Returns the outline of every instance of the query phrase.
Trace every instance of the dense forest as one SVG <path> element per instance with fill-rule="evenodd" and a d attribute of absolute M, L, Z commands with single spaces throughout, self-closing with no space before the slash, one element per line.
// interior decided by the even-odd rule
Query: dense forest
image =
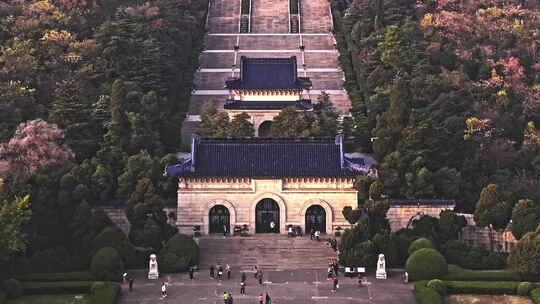
<path fill-rule="evenodd" d="M 346 74 L 346 86 L 353 103 L 354 134 L 356 146 L 375 154 L 379 162 L 383 193 L 394 198 L 456 198 L 459 211 L 473 212 L 483 186 L 496 183 L 500 188 L 501 200 L 505 201 L 509 209 L 520 199 L 531 199 L 540 204 L 540 133 L 538 129 L 540 122 L 540 11 L 535 7 L 522 6 L 522 1 L 501 1 L 497 0 L 467 1 L 448 0 L 414 1 L 359 0 L 353 1 L 336 0 L 332 1 L 341 64 Z"/>
<path fill-rule="evenodd" d="M 163 200 L 176 196 L 176 180 L 161 175 L 165 165 L 177 163 L 173 153 L 180 150 L 180 128 L 187 109 L 194 71 L 202 44 L 207 6 L 207 1 L 156 0 L 152 1 L 116 0 L 18 0 L 0 2 L 0 177 L 1 227 L 0 262 L 2 269 L 22 271 L 64 271 L 88 268 L 91 256 L 102 246 L 117 246 L 128 267 L 143 266 L 147 252 L 134 250 L 134 246 L 159 250 L 175 231 L 161 209 Z M 123 202 L 132 228 L 128 240 L 117 230 L 103 212 L 93 211 L 94 205 L 112 200 Z M 3 264 L 14 258 L 17 262 L 10 267 Z M 25 222 L 23 231 L 17 228 Z"/>

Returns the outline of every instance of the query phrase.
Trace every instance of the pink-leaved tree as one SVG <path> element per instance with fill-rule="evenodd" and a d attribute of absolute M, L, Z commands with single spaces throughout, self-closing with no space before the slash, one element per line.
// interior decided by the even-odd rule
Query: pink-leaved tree
<path fill-rule="evenodd" d="M 0 177 L 6 177 L 14 183 L 20 181 L 40 169 L 50 164 L 57 164 L 65 166 L 71 166 L 74 155 L 71 149 L 64 142 L 64 132 L 58 128 L 56 124 L 51 124 L 41 119 L 38 119 L 21 123 L 18 127 L 13 137 L 6 143 L 0 143 Z"/>

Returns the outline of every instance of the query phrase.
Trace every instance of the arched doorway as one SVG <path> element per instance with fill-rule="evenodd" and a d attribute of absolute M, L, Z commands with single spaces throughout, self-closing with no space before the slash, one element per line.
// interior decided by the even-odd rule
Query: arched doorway
<path fill-rule="evenodd" d="M 225 206 L 221 205 L 216 205 L 210 209 L 209 214 L 209 233 L 223 233 L 226 226 L 227 233 L 230 233 L 230 217 L 229 210 Z"/>
<path fill-rule="evenodd" d="M 269 137 L 271 134 L 271 129 L 272 121 L 264 121 L 259 125 L 258 134 L 259 137 Z"/>
<path fill-rule="evenodd" d="M 279 233 L 280 222 L 280 216 L 279 207 L 276 201 L 269 198 L 265 198 L 258 202 L 255 210 L 256 220 L 256 233 Z M 273 221 L 273 225 L 271 224 Z"/>
<path fill-rule="evenodd" d="M 311 229 L 318 230 L 322 233 L 326 233 L 326 213 L 323 207 L 319 205 L 312 205 L 306 210 L 305 217 L 305 233 L 310 233 Z"/>

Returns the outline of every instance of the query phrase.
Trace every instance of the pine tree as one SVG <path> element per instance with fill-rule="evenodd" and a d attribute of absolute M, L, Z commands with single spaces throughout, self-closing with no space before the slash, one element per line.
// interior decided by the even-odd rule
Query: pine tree
<path fill-rule="evenodd" d="M 253 124 L 249 121 L 250 117 L 247 113 L 242 113 L 235 116 L 229 124 L 227 134 L 228 132 L 228 136 L 254 136 L 254 131 Z"/>
<path fill-rule="evenodd" d="M 479 200 L 477 201 L 474 215 L 474 219 L 478 227 L 488 227 L 490 232 L 490 245 L 492 251 L 493 249 L 493 229 L 502 229 L 506 227 L 510 218 L 510 214 L 511 210 L 509 205 L 503 199 L 499 186 L 495 184 L 489 184 L 482 189 Z"/>

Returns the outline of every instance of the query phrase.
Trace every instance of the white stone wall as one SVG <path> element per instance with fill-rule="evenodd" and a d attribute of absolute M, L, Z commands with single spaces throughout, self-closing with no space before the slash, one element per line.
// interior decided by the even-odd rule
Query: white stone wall
<path fill-rule="evenodd" d="M 326 233 L 333 233 L 335 227 L 347 228 L 351 227 L 342 215 L 342 209 L 346 206 L 356 207 L 357 203 L 357 191 L 353 189 L 354 178 L 295 178 L 273 179 L 225 178 L 181 178 L 179 183 L 178 198 L 178 216 L 177 225 L 181 232 L 190 234 L 194 225 L 201 225 L 203 234 L 208 234 L 209 210 L 216 205 L 223 205 L 229 209 L 231 226 L 247 224 L 251 233 L 255 232 L 255 210 L 257 203 L 266 198 L 271 198 L 278 203 L 280 211 L 280 232 L 286 235 L 286 225 L 300 225 L 305 231 L 305 211 L 312 205 L 320 205 L 326 210 Z"/>

